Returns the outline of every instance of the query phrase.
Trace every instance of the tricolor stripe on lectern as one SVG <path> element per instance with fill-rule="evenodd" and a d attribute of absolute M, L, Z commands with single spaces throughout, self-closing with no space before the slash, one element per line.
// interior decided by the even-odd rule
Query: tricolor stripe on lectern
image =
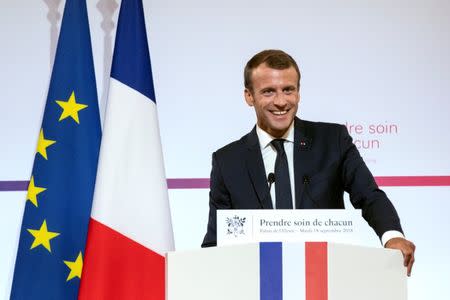
<path fill-rule="evenodd" d="M 80 299 L 152 299 L 163 300 L 165 296 L 165 252 L 173 250 L 174 246 L 167 189 L 159 131 L 156 105 L 142 4 L 142 0 L 122 0 L 118 23 L 111 74 L 109 97 L 105 120 L 94 199 L 89 228 L 85 263 L 80 290 Z"/>
<path fill-rule="evenodd" d="M 327 243 L 317 242 L 309 242 L 298 244 L 285 244 L 283 248 L 282 243 L 260 243 L 260 300 L 299 300 L 303 299 L 308 300 L 328 300 L 327 247 Z M 297 259 L 300 257 L 305 257 L 304 261 Z M 304 298 L 298 298 L 298 295 L 304 295 Z"/>

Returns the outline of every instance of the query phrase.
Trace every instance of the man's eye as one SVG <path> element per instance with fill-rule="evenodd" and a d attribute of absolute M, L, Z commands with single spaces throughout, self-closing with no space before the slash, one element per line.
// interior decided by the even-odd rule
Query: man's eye
<path fill-rule="evenodd" d="M 262 91 L 262 93 L 263 95 L 268 96 L 272 95 L 274 91 L 270 90 L 266 90 Z"/>
<path fill-rule="evenodd" d="M 295 88 L 291 87 L 289 88 L 287 88 L 283 90 L 284 93 L 289 95 L 290 94 L 291 94 L 295 92 Z"/>

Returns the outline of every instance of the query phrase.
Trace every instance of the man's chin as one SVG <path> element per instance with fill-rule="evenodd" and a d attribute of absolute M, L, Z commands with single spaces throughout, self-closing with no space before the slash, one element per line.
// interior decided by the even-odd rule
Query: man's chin
<path fill-rule="evenodd" d="M 274 137 L 279 138 L 283 136 L 288 130 L 291 124 L 292 123 L 287 123 L 285 124 L 277 124 L 277 126 L 272 126 L 269 128 L 268 128 L 267 132 Z"/>
<path fill-rule="evenodd" d="M 271 127 L 276 130 L 284 130 L 284 131 L 288 129 L 292 123 L 293 122 L 293 118 L 289 116 L 287 116 L 283 118 L 275 119 L 273 123 L 272 121 Z"/>

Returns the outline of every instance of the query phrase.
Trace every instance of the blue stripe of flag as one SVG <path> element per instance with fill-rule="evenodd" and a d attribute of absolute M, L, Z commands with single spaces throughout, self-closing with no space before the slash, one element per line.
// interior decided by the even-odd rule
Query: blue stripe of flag
<path fill-rule="evenodd" d="M 121 6 L 119 16 L 119 20 L 128 20 L 125 22 L 119 22 L 117 29 L 116 36 L 113 61 L 111 71 L 111 77 L 134 89 L 147 97 L 156 103 L 154 88 L 151 71 L 151 63 L 149 53 L 144 16 L 143 12 L 142 1 L 134 0 L 129 1 L 124 1 Z M 138 28 L 141 30 L 136 30 Z"/>
<path fill-rule="evenodd" d="M 260 243 L 260 300 L 282 300 L 283 296 L 282 289 L 282 242 L 271 242 L 269 243 Z"/>

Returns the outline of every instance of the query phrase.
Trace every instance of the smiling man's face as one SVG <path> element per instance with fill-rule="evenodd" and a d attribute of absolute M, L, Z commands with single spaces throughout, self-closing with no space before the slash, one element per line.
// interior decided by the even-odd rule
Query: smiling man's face
<path fill-rule="evenodd" d="M 245 98 L 248 105 L 254 107 L 256 113 L 258 126 L 265 131 L 274 137 L 279 138 L 287 131 L 293 121 L 297 111 L 300 98 L 298 84 L 299 80 L 298 75 L 294 67 L 279 70 L 268 67 L 264 62 L 253 70 L 251 78 L 251 88 L 244 91 Z"/>

